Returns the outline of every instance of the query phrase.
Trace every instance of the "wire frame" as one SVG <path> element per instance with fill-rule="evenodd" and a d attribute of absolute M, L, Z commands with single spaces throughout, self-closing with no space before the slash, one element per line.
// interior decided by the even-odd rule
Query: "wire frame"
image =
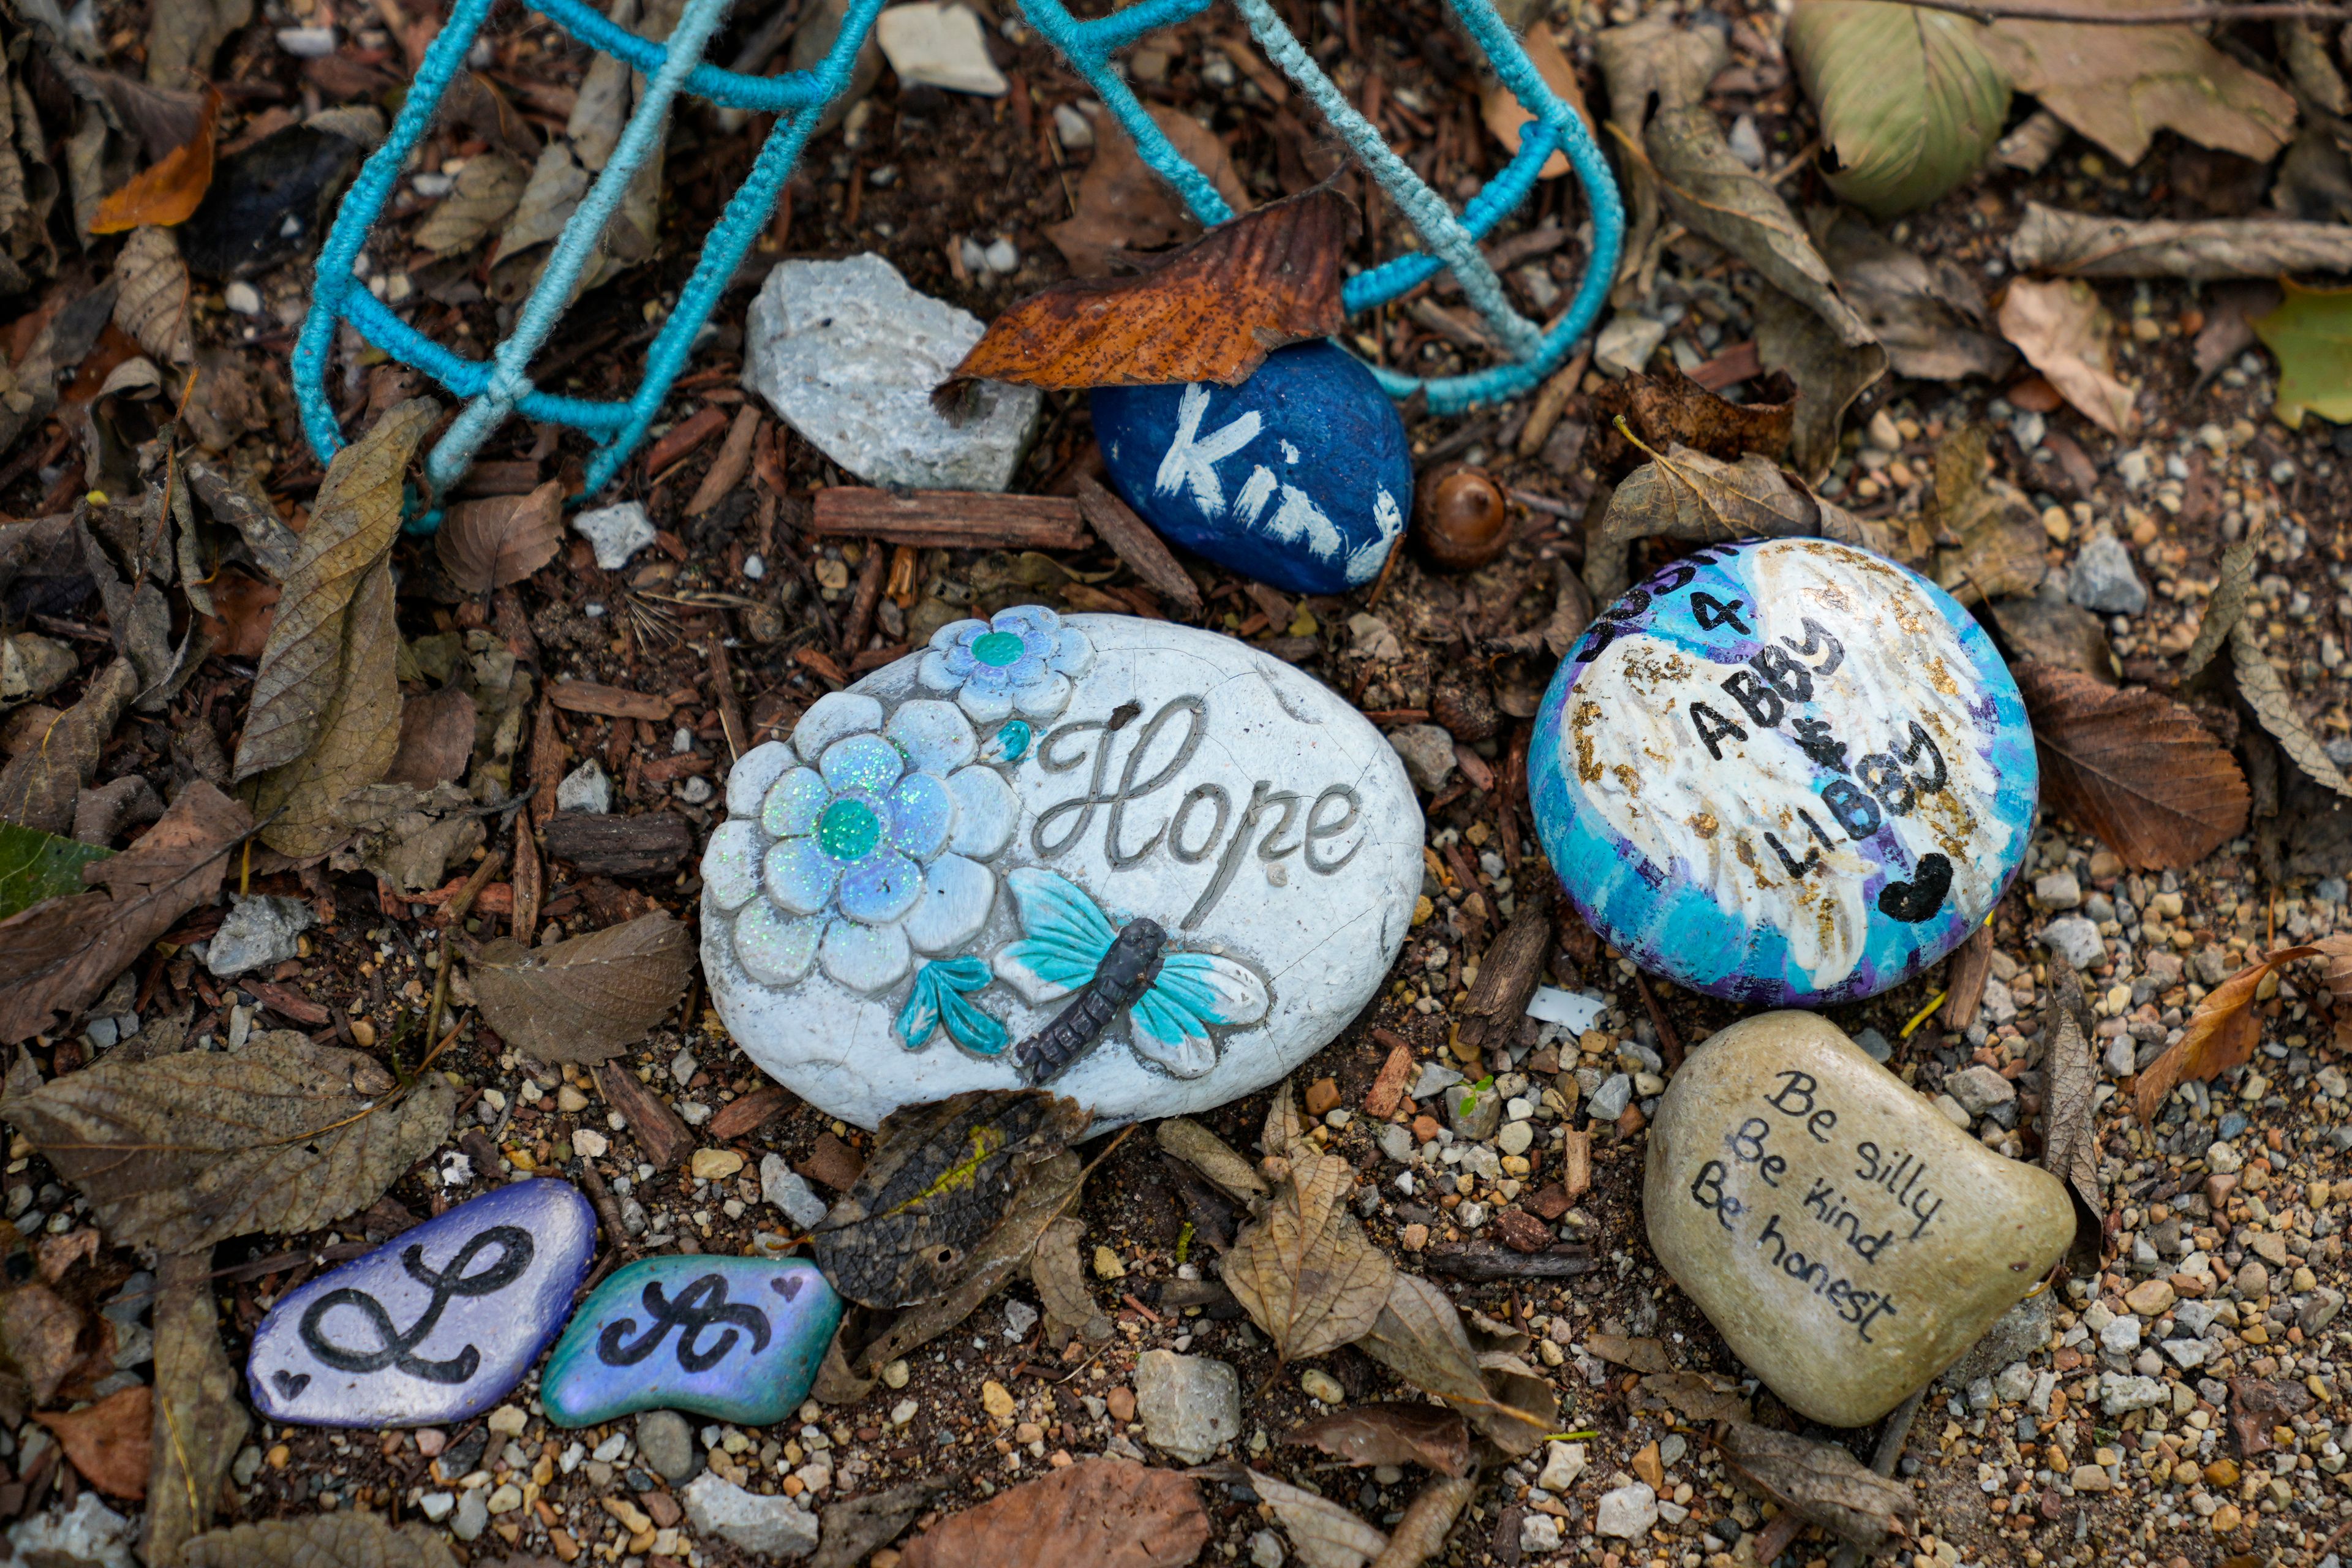
<path fill-rule="evenodd" d="M 361 249 L 498 0 L 460 0 L 426 52 L 386 140 L 365 161 L 320 250 L 310 306 L 293 355 L 293 383 L 307 438 L 323 463 L 345 444 L 324 380 L 339 322 L 394 358 L 428 375 L 464 405 L 426 459 L 429 508 L 462 478 L 485 443 L 513 414 L 583 430 L 596 441 L 583 495 L 607 485 L 656 418 L 702 327 L 769 217 L 827 108 L 848 89 L 855 59 L 886 0 L 852 0 L 834 47 L 814 68 L 765 78 L 726 71 L 703 60 L 732 0 L 687 0 L 667 40 L 650 41 L 578 0 L 535 0 L 535 7 L 581 43 L 611 55 L 646 77 L 648 85 L 602 171 L 562 228 L 510 331 L 485 361 L 468 358 L 424 335 L 366 289 L 354 269 Z M 1231 0 L 1265 55 L 1297 85 L 1412 226 L 1427 247 L 1349 278 L 1342 299 L 1350 314 L 1372 309 L 1449 268 L 1511 358 L 1478 372 L 1426 381 L 1373 366 L 1383 388 L 1399 398 L 1421 392 L 1432 411 L 1449 412 L 1519 395 L 1549 373 L 1595 321 L 1615 268 L 1624 221 L 1616 185 L 1580 117 L 1550 92 L 1488 0 L 1446 0 L 1505 85 L 1533 117 L 1510 163 L 1456 215 L 1405 163 L 1341 94 L 1265 0 Z M 713 227 L 688 282 L 649 347 L 640 384 L 625 402 L 595 401 L 545 393 L 530 383 L 529 365 L 556 329 L 633 177 L 658 150 L 662 125 L 680 90 L 719 105 L 778 116 L 751 168 Z M 1219 0 L 1143 0 L 1102 18 L 1081 22 L 1057 0 L 1021 0 L 1026 17 L 1083 76 L 1135 142 L 1143 160 L 1210 226 L 1234 216 L 1207 177 L 1177 152 L 1129 89 L 1111 58 L 1151 31 L 1198 15 Z M 1586 191 L 1595 237 L 1580 288 L 1566 311 L 1547 328 L 1526 320 L 1510 304 L 1476 242 L 1530 194 L 1543 163 L 1563 151 Z M 437 522 L 436 506 L 416 526 Z"/>

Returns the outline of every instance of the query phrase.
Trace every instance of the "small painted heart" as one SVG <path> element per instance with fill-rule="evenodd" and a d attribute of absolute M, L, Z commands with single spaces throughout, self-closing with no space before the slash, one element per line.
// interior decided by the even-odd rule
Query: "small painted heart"
<path fill-rule="evenodd" d="M 1915 924 L 1930 919 L 1943 907 L 1952 883 L 1953 874 L 1950 860 L 1940 853 L 1928 853 L 1919 859 L 1912 881 L 1889 883 L 1881 889 L 1876 904 L 1881 912 L 1897 921 Z"/>
<path fill-rule="evenodd" d="M 307 1373 L 292 1373 L 281 1369 L 271 1373 L 272 1382 L 281 1395 L 289 1401 L 298 1397 L 309 1386 L 312 1380 L 311 1375 Z"/>
<path fill-rule="evenodd" d="M 783 1296 L 788 1302 L 795 1300 L 804 1283 L 803 1278 L 797 1273 L 781 1278 L 770 1279 L 771 1288 Z"/>

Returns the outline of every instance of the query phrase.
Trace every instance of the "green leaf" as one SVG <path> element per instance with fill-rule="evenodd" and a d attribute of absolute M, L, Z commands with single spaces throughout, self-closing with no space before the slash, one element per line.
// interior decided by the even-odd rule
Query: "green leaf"
<path fill-rule="evenodd" d="M 47 899 L 72 896 L 88 890 L 81 878 L 81 868 L 113 853 L 105 847 L 6 824 L 0 824 L 0 919 L 5 919 Z"/>
<path fill-rule="evenodd" d="M 1801 0 L 1788 24 L 1787 45 L 1806 89 L 1820 111 L 1822 142 L 1838 167 L 1825 176 L 1837 195 L 1882 218 L 1924 206 L 1948 192 L 1976 169 L 2001 132 L 2011 97 L 2010 83 L 1983 51 L 1983 26 L 1961 16 L 1871 0 Z"/>
<path fill-rule="evenodd" d="M 2281 373 L 2273 413 L 2290 429 L 2299 429 L 2306 413 L 2336 424 L 2352 424 L 2352 289 L 2307 289 L 2285 279 L 2284 300 L 2277 309 L 2252 321 L 2254 329 L 2277 359 Z"/>

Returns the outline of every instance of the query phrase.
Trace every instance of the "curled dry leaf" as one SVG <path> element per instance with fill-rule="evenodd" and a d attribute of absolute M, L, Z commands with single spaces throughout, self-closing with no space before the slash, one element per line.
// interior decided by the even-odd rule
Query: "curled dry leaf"
<path fill-rule="evenodd" d="M 2095 1098 L 2099 1080 L 2097 1065 L 2083 1019 L 2089 1011 L 2077 973 L 2063 958 L 2053 954 L 2050 993 L 2043 1013 L 2045 1091 L 2042 1126 L 2043 1166 L 2066 1185 L 2074 1205 L 2078 1224 L 2068 1263 L 2079 1273 L 2096 1269 L 2106 1212 L 2100 1177 Z"/>
<path fill-rule="evenodd" d="M 2008 245 L 2010 259 L 2019 270 L 2095 278 L 2174 278 L 2207 281 L 2232 279 L 2273 279 L 2287 273 L 2340 273 L 2352 269 L 2352 227 L 2334 223 L 2230 219 L 2179 221 L 2131 219 L 2065 211 L 2030 202 Z"/>
<path fill-rule="evenodd" d="M 1665 1373 L 1673 1370 L 1673 1363 L 1662 1341 L 1650 1337 L 1632 1338 L 1605 1334 L 1594 1334 L 1586 1339 L 1586 1349 L 1598 1359 L 1645 1374 Z"/>
<path fill-rule="evenodd" d="M 232 847 L 252 829 L 246 809 L 201 779 L 191 783 L 153 827 L 128 850 L 84 868 L 83 879 L 97 890 L 44 900 L 0 922 L 0 1042 L 16 1042 L 50 1027 L 55 1013 L 79 1014 L 137 956 L 188 910 L 212 900 L 218 890 Z"/>
<path fill-rule="evenodd" d="M 2308 777 L 2342 796 L 2352 797 L 2352 786 L 2295 708 L 2293 698 L 2256 637 L 2253 623 L 2241 616 L 2231 630 L 2231 660 L 2240 695 L 2265 729 Z"/>
<path fill-rule="evenodd" d="M 224 1352 L 209 1270 L 209 1253 L 167 1257 L 158 1265 L 159 1292 L 153 1309 L 154 1394 L 157 1404 L 143 1559 L 153 1563 L 175 1563 L 182 1543 L 210 1523 L 234 1460 L 251 1425 L 241 1394 L 241 1376 Z"/>
<path fill-rule="evenodd" d="M 1639 373 L 1608 384 L 1591 399 L 1593 435 L 1586 449 L 1587 458 L 1601 476 L 1615 483 L 1654 458 L 1654 451 L 1677 445 L 1729 463 L 1749 454 L 1776 459 L 1788 450 L 1796 413 L 1793 388 L 1785 384 L 1759 389 L 1765 400 L 1732 404 L 1671 366 L 1657 373 Z M 1626 431 L 1615 427 L 1620 416 L 1625 420 Z"/>
<path fill-rule="evenodd" d="M 1986 48 L 2014 86 L 2128 167 L 2140 161 L 2158 131 L 2169 129 L 2190 141 L 2265 163 L 2285 146 L 2295 121 L 2295 101 L 2289 92 L 2221 52 L 2189 26 L 2046 23 L 2007 18 L 1995 22 L 1985 36 Z M 2101 7 L 2121 14 L 2165 6 L 2168 0 L 2105 0 Z"/>
<path fill-rule="evenodd" d="M 1385 1254 L 1368 1241 L 1346 1204 L 1355 1175 L 1348 1161 L 1294 1144 L 1287 1178 L 1277 1186 L 1263 1216 L 1244 1228 L 1220 1263 L 1221 1277 L 1285 1362 L 1309 1359 L 1357 1339 L 1370 1329 L 1383 1309 L 1395 1270 Z"/>
<path fill-rule="evenodd" d="M 1574 66 L 1561 47 L 1550 26 L 1540 22 L 1527 28 L 1519 42 L 1546 87 L 1591 127 L 1591 120 Z M 1482 93 L 1481 119 L 1507 155 L 1519 153 L 1524 130 L 1536 118 L 1503 84 L 1490 77 Z M 1551 181 L 1566 174 L 1570 166 L 1564 153 L 1554 151 L 1538 171 L 1538 179 Z"/>
<path fill-rule="evenodd" d="M 887 1364 L 957 1327 L 1005 1283 L 1032 1264 L 1047 1235 L 1077 1199 L 1084 1168 L 1076 1153 L 1066 1150 L 1045 1161 L 1013 1196 L 1009 1213 L 971 1251 L 961 1276 L 946 1293 L 898 1314 L 888 1329 L 859 1352 L 856 1372 L 869 1380 Z"/>
<path fill-rule="evenodd" d="M 1470 1458 L 1467 1424 L 1458 1412 L 1423 1404 L 1385 1403 L 1346 1407 L 1290 1430 L 1284 1442 L 1312 1447 L 1356 1467 L 1418 1463 L 1442 1474 L 1457 1477 L 1466 1472 Z"/>
<path fill-rule="evenodd" d="M 520 203 L 530 175 L 520 161 L 496 150 L 478 153 L 468 159 L 451 187 L 415 232 L 415 244 L 438 257 L 467 250 L 507 222 Z"/>
<path fill-rule="evenodd" d="M 468 969 L 484 1018 L 510 1044 L 542 1061 L 593 1064 L 638 1041 L 677 1004 L 693 969 L 693 944 L 687 926 L 658 910 L 616 926 L 535 949 L 506 938 L 488 942 Z"/>
<path fill-rule="evenodd" d="M 2114 436 L 2130 436 L 2139 427 L 2133 391 L 2115 376 L 2109 345 L 2108 318 L 2091 285 L 2070 279 L 2038 280 L 2020 278 L 2011 282 L 2000 306 L 1998 319 L 2003 334 L 2075 409 Z"/>
<path fill-rule="evenodd" d="M 2090 677 L 2029 660 L 2014 668 L 2034 732 L 2046 803 L 2053 812 L 2073 817 L 2136 868 L 2154 870 L 2191 866 L 2246 826 L 2251 797 L 2242 772 L 2187 707 L 2143 689 L 2111 689 Z"/>
<path fill-rule="evenodd" d="M 1186 1162 L 1238 1202 L 1245 1203 L 1265 1196 L 1270 1189 L 1253 1165 L 1205 1127 L 1188 1118 L 1178 1117 L 1161 1121 L 1153 1131 L 1160 1148 Z"/>
<path fill-rule="evenodd" d="M 37 741 L 17 752 L 0 770 L 0 819 L 43 834 L 69 833 L 79 792 L 92 780 L 103 748 L 121 716 L 139 692 L 138 673 L 130 660 L 118 658 L 101 669 L 72 708 L 41 731 Z"/>
<path fill-rule="evenodd" d="M 115 1242 L 184 1253 L 253 1232 L 300 1233 L 366 1207 L 447 1135 L 454 1117 L 456 1091 L 439 1074 L 425 1074 L 405 1093 L 383 1068 L 360 1052 L 314 1045 L 297 1033 L 279 1031 L 258 1037 L 237 1054 L 184 1052 L 141 1062 L 105 1061 L 0 1101 L 0 1117 L 24 1132 L 89 1198 L 103 1229 Z"/>
<path fill-rule="evenodd" d="M 887 1489 L 826 1505 L 821 1515 L 820 1545 L 807 1568 L 860 1568 L 875 1552 L 895 1541 L 951 1483 L 943 1478 L 913 1480 Z"/>
<path fill-rule="evenodd" d="M 1067 1217 L 1053 1220 L 1041 1233 L 1028 1264 L 1029 1274 L 1038 1294 L 1049 1326 L 1062 1337 L 1097 1328 L 1106 1334 L 1112 1325 L 1099 1311 L 1078 1252 L 1086 1231 L 1082 1221 Z"/>
<path fill-rule="evenodd" d="M 2045 535 L 2028 497 L 1991 470 L 1987 437 L 1982 426 L 1962 425 L 1949 432 L 1937 447 L 1933 478 L 1933 521 L 1942 534 L 1958 542 L 1937 552 L 1933 571 L 1938 584 L 1966 602 L 2027 595 L 2039 585 L 2046 573 Z"/>
<path fill-rule="evenodd" d="M 2010 83 L 1984 52 L 1982 26 L 1965 17 L 1874 0 L 1803 0 L 1789 16 L 1786 43 L 1791 62 L 1821 115 L 1825 179 L 1839 196 L 1885 218 L 1934 202 L 1974 172 L 2000 135 L 2010 105 Z"/>
<path fill-rule="evenodd" d="M 194 1537 L 187 1542 L 179 1560 L 180 1568 L 458 1568 L 444 1533 L 418 1521 L 394 1530 L 382 1515 L 362 1510 L 350 1510 L 243 1525 Z"/>
<path fill-rule="evenodd" d="M 461 778 L 471 758 L 477 736 L 478 710 L 473 698 L 460 686 L 449 686 L 404 701 L 398 745 L 384 783 L 426 790 Z"/>
<path fill-rule="evenodd" d="M 1370 1568 L 1414 1568 L 1441 1556 L 1454 1523 L 1477 1490 L 1476 1476 L 1443 1476 L 1433 1479 L 1414 1498 L 1396 1525 L 1383 1552 L 1371 1563 Z"/>
<path fill-rule="evenodd" d="M 0 1414 L 20 1426 L 28 1409 L 48 1404 L 76 1367 L 87 1358 L 81 1337 L 88 1319 L 82 1310 L 42 1281 L 34 1280 L 0 1289 Z"/>
<path fill-rule="evenodd" d="M 2321 953 L 2320 947 L 2306 945 L 2279 949 L 2247 964 L 2209 993 L 2186 1023 L 2181 1037 L 2140 1072 L 2135 1092 L 2135 1108 L 2143 1121 L 2153 1124 L 2172 1090 L 2187 1079 L 2206 1081 L 2250 1059 L 2260 1037 L 2261 1019 L 2255 1009 L 2258 990 L 2264 978 L 2285 963 Z"/>
<path fill-rule="evenodd" d="M 1394 1275 L 1388 1297 L 1373 1324 L 1360 1342 L 1361 1349 L 1410 1383 L 1468 1415 L 1485 1405 L 1486 1396 L 1475 1350 L 1457 1311 L 1440 1289 L 1423 1279 L 1400 1271 Z"/>
<path fill-rule="evenodd" d="M 113 322 L 134 339 L 148 354 L 169 364 L 185 365 L 195 358 L 189 321 L 190 280 L 187 268 L 170 229 L 152 226 L 134 228 L 117 257 L 113 272 L 118 285 Z M 175 388 L 181 375 L 173 376 Z"/>
<path fill-rule="evenodd" d="M 1714 1440 L 1718 1452 L 1741 1483 L 1809 1522 L 1822 1527 L 1870 1552 L 1877 1551 L 1890 1535 L 1906 1536 L 1921 1506 L 1906 1485 L 1883 1478 L 1857 1461 L 1842 1447 L 1748 1423 L 1730 1423 L 1717 1432 Z"/>
<path fill-rule="evenodd" d="M 1749 454 L 1733 465 L 1678 446 L 1633 471 L 1613 492 L 1600 527 L 1589 541 L 1585 577 L 1596 605 L 1611 605 L 1628 584 L 1627 552 L 1632 541 L 1661 535 L 1696 542 L 1760 537 L 1822 536 L 1885 555 L 1897 553 L 1891 536 L 1882 524 L 1863 519 L 1815 496 L 1804 484 L 1763 458 Z"/>
<path fill-rule="evenodd" d="M 1839 453 L 1844 417 L 1857 397 L 1885 376 L 1889 354 L 1881 344 L 1849 345 L 1842 342 L 1819 316 L 1778 289 L 1761 284 L 1755 298 L 1756 342 L 1760 363 L 1797 388 L 1790 455 L 1794 468 L 1812 483 L 1826 479 Z"/>
<path fill-rule="evenodd" d="M 1291 1541 L 1302 1568 L 1360 1568 L 1382 1555 L 1390 1538 L 1346 1508 L 1303 1489 L 1251 1469 L 1247 1481 L 1261 1501 L 1270 1507 Z"/>
<path fill-rule="evenodd" d="M 119 1391 L 84 1407 L 66 1413 L 37 1415 L 34 1418 L 55 1436 L 77 1471 L 94 1487 L 110 1496 L 136 1500 L 145 1497 L 149 1477 L 153 1390 L 144 1384 Z"/>
<path fill-rule="evenodd" d="M 2253 581 L 2255 558 L 2255 540 L 2251 534 L 2225 550 L 2221 558 L 2220 577 L 2212 593 L 2207 599 L 2196 636 L 2184 658 L 2180 679 L 2184 685 L 2199 674 L 2221 648 L 2244 614 Z"/>
<path fill-rule="evenodd" d="M 485 594 L 523 581 L 552 559 L 562 545 L 562 480 L 553 479 L 524 495 L 499 496 L 457 503 L 447 509 L 436 538 L 436 557 L 455 585 L 467 594 Z"/>
<path fill-rule="evenodd" d="M 193 216 L 212 184 L 215 140 L 221 94 L 207 87 L 192 137 L 100 201 L 89 226 L 92 235 L 116 234 L 145 226 L 178 225 Z"/>
<path fill-rule="evenodd" d="M 999 1568 L 1180 1568 L 1193 1562 L 1212 1534 L 1212 1523 L 1192 1478 L 1118 1458 L 1088 1458 L 1008 1489 L 979 1506 L 948 1517 L 907 1544 L 900 1568 L 955 1568 L 982 1563 Z"/>
<path fill-rule="evenodd" d="M 1276 347 L 1337 332 L 1344 323 L 1339 261 L 1361 226 L 1355 205 L 1327 184 L 1234 218 L 1128 278 L 1067 279 L 1013 305 L 992 321 L 933 400 L 951 400 L 970 379 L 990 379 L 1052 388 L 1206 382 L 1239 385 Z"/>
<path fill-rule="evenodd" d="M 815 1235 L 815 1259 L 835 1289 L 850 1300 L 873 1307 L 910 1307 L 944 1295 L 963 1277 L 974 1248 L 997 1228 L 1035 1166 L 1057 1154 L 1092 1119 L 1085 1106 L 1043 1090 L 975 1090 L 900 1110 L 883 1120 L 873 1155 Z"/>
<path fill-rule="evenodd" d="M 1922 257 L 1884 237 L 1855 212 L 1843 206 L 1815 210 L 1809 220 L 1813 237 L 1844 294 L 1886 350 L 1890 368 L 1901 376 L 1946 381 L 2004 377 L 2016 363 L 2015 352 L 1990 327 L 1990 313 L 1977 277 L 1948 254 Z"/>
<path fill-rule="evenodd" d="M 1696 1426 L 1720 1421 L 1747 1421 L 1751 1414 L 1750 1403 L 1732 1379 L 1694 1372 L 1675 1372 L 1643 1376 L 1639 1392 L 1673 1408 Z"/>

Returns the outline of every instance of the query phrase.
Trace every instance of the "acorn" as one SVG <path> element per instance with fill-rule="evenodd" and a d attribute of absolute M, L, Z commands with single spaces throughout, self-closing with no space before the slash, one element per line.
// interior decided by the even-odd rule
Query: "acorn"
<path fill-rule="evenodd" d="M 1474 673 L 1449 672 L 1440 676 L 1430 700 L 1430 717 L 1461 743 L 1472 744 L 1493 738 L 1499 729 L 1499 713 L 1483 679 Z"/>
<path fill-rule="evenodd" d="M 1458 462 L 1446 465 L 1423 477 L 1415 489 L 1414 524 L 1416 535 L 1427 553 L 1441 567 L 1468 571 L 1484 565 L 1499 554 L 1510 540 L 1507 508 L 1501 489 L 1484 470 Z"/>

